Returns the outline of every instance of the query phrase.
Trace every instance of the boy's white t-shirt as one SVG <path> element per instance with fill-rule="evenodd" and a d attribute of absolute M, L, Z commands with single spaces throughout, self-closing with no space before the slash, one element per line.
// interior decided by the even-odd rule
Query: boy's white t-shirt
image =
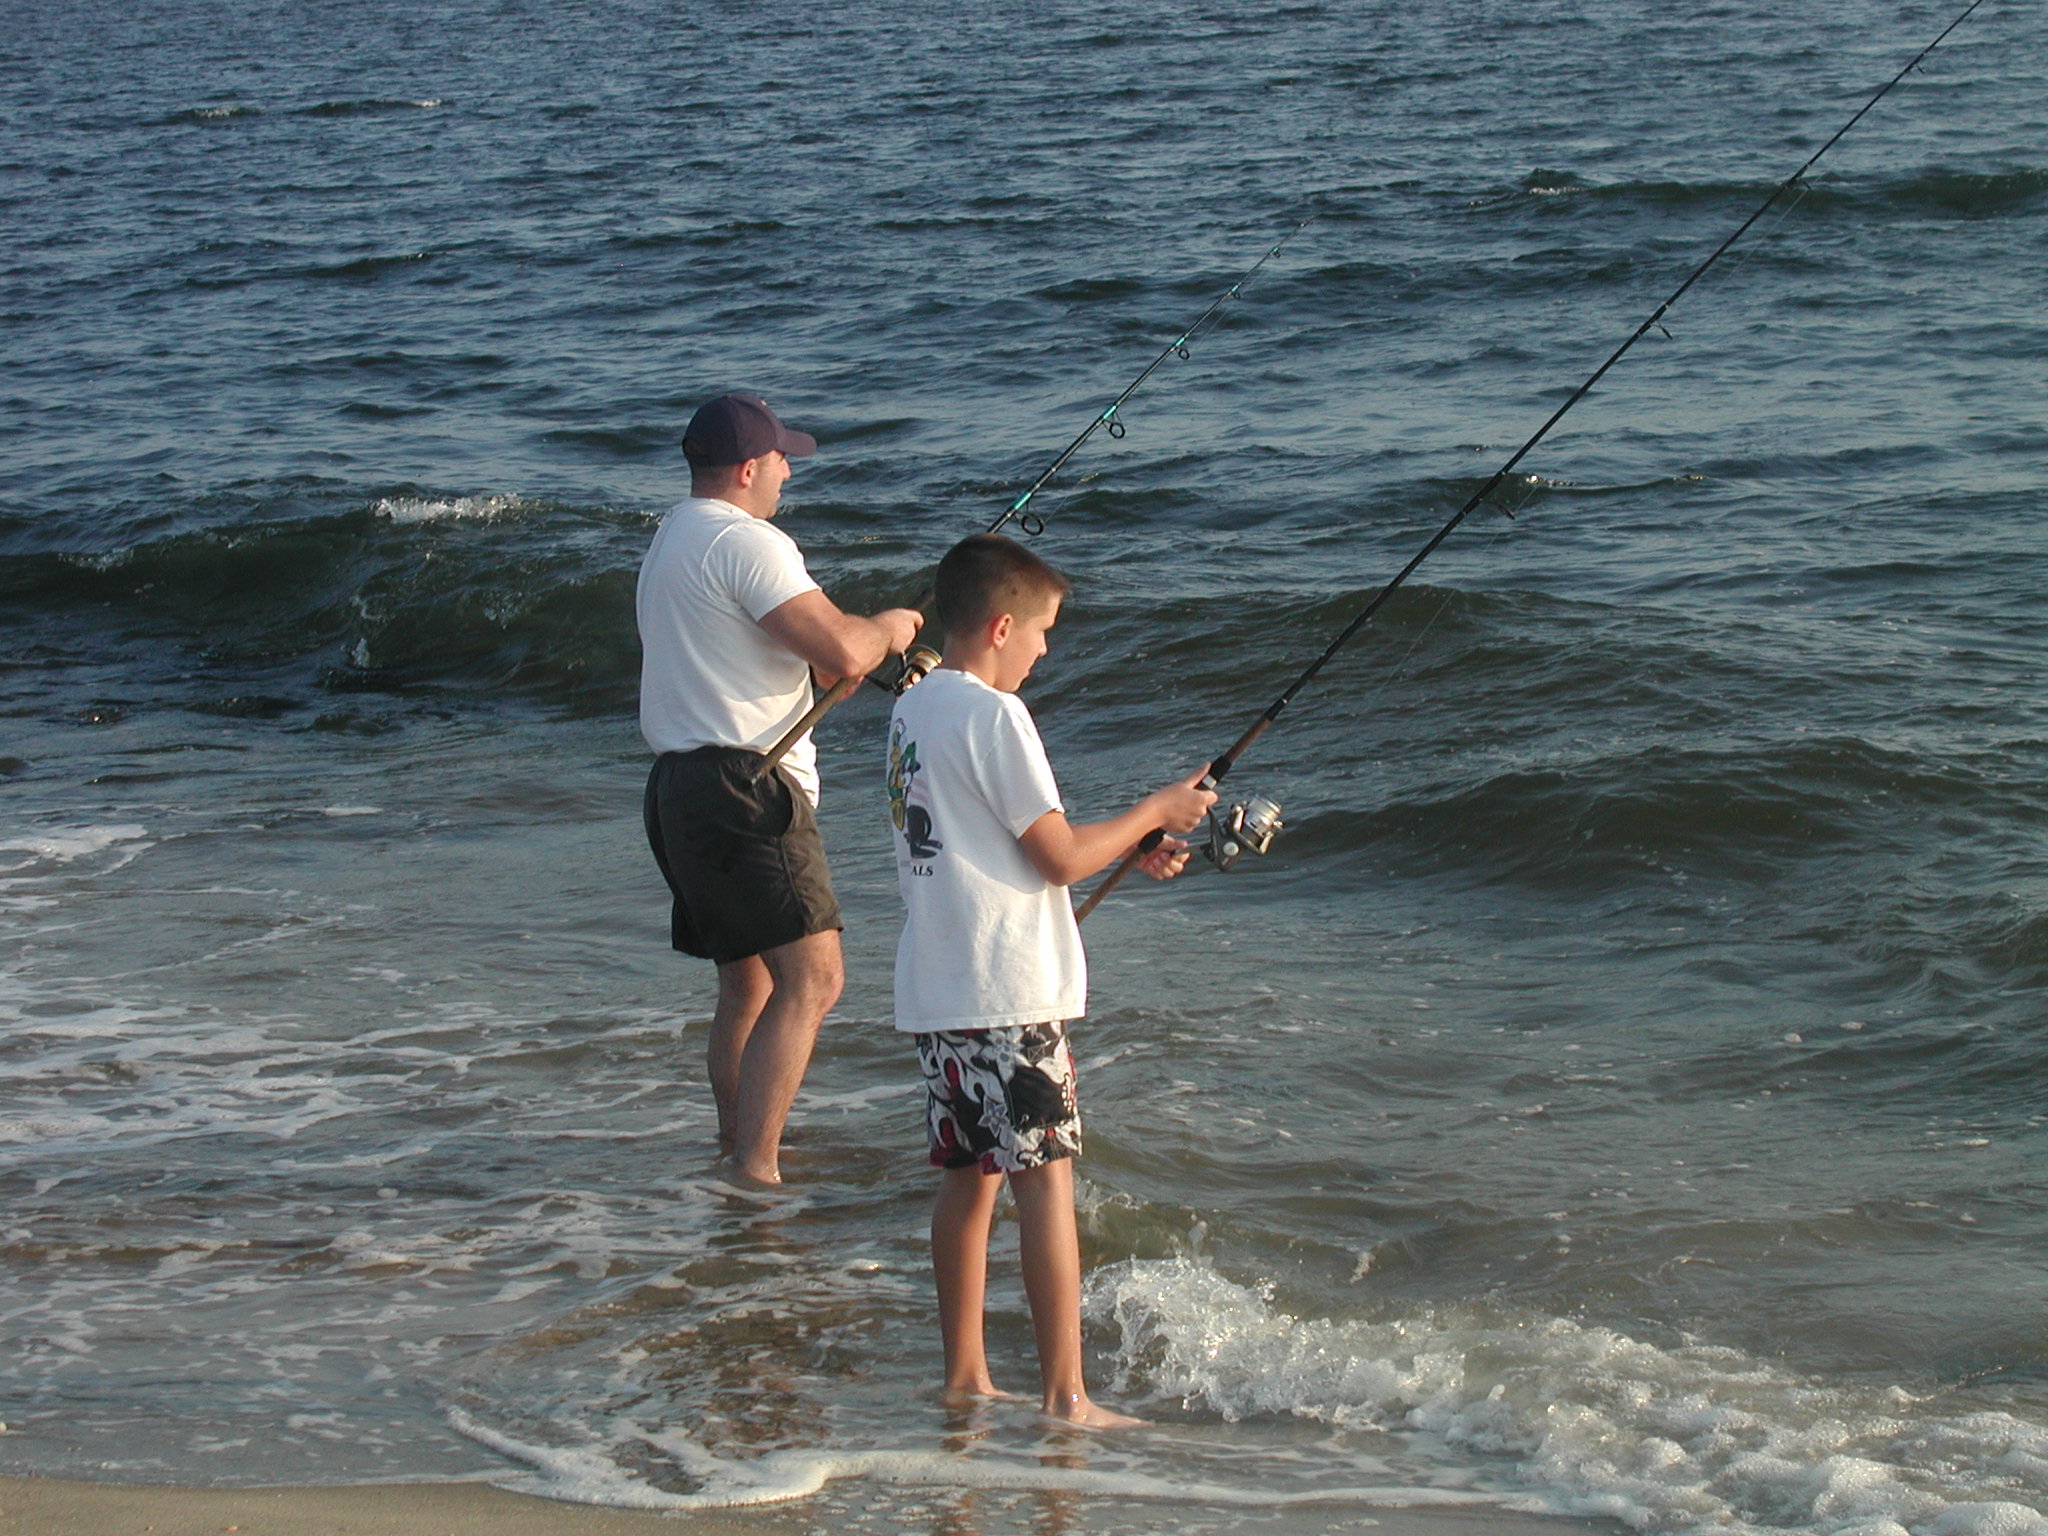
<path fill-rule="evenodd" d="M 817 588 L 794 541 L 770 523 L 720 499 L 689 497 L 664 518 L 642 563 L 636 590 L 636 615 L 643 648 L 639 715 L 643 736 L 655 753 L 682 752 L 713 744 L 766 750 L 781 738 L 813 702 L 809 665 L 762 630 L 758 620 L 792 598 Z M 815 745 L 808 733 L 782 760 L 814 806 L 818 798 Z"/>
<path fill-rule="evenodd" d="M 1075 1019 L 1086 1011 L 1086 962 L 1067 890 L 1049 883 L 1030 862 L 1017 837 L 1048 811 L 1064 809 L 1034 721 L 1022 701 L 961 670 L 941 667 L 903 694 L 895 705 L 890 728 L 888 788 L 901 889 L 908 913 L 895 967 L 895 1022 L 899 1031 L 923 1032 L 1027 1025 Z"/>

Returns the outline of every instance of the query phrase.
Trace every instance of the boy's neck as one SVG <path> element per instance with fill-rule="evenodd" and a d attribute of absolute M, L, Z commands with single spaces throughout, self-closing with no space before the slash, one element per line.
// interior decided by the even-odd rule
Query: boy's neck
<path fill-rule="evenodd" d="M 996 652 L 993 647 L 975 645 L 971 643 L 956 643 L 949 637 L 944 647 L 939 665 L 940 669 L 958 670 L 972 675 L 991 687 L 997 687 L 995 666 Z"/>

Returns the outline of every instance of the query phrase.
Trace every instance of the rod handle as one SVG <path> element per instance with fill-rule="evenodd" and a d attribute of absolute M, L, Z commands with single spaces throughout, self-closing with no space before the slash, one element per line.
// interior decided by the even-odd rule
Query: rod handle
<path fill-rule="evenodd" d="M 797 742 L 830 710 L 857 690 L 864 678 L 860 673 L 841 679 L 815 701 L 802 717 L 769 749 L 752 769 L 752 778 L 757 782 L 768 777 Z"/>
<path fill-rule="evenodd" d="M 1077 924 L 1085 919 L 1095 908 L 1137 865 L 1143 857 L 1157 847 L 1165 835 L 1163 829 L 1156 829 L 1144 836 L 1139 842 L 1082 903 L 1075 915 Z"/>
<path fill-rule="evenodd" d="M 812 730 L 824 715 L 854 693 L 865 679 L 894 694 L 901 694 L 929 673 L 941 660 L 939 653 L 919 642 L 913 642 L 906 652 L 894 659 L 897 663 L 893 680 L 883 681 L 883 669 L 866 677 L 857 674 L 842 678 L 829 690 L 818 698 L 806 712 L 763 757 L 751 772 L 756 782 L 766 778 L 806 732 Z"/>

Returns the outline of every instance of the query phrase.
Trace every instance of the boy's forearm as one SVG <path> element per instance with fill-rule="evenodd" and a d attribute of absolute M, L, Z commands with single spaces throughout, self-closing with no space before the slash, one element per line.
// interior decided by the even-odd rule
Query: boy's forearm
<path fill-rule="evenodd" d="M 1116 817 L 1076 829 L 1078 862 L 1083 866 L 1066 883 L 1070 884 L 1093 876 L 1118 860 L 1148 833 L 1154 830 L 1153 819 L 1145 804 L 1141 803 Z"/>
<path fill-rule="evenodd" d="M 1217 800 L 1214 788 L 1202 782 L 1207 770 L 1200 770 L 1145 797 L 1120 815 L 1099 822 L 1073 826 L 1060 811 L 1047 811 L 1020 836 L 1020 844 L 1038 872 L 1052 884 L 1066 886 L 1093 875 L 1123 856 L 1154 830 L 1180 834 L 1196 826 Z"/>
<path fill-rule="evenodd" d="M 1067 822 L 1061 812 L 1050 812 L 1019 838 L 1033 864 L 1050 883 L 1064 887 L 1088 878 L 1113 863 L 1155 827 L 1147 802 L 1141 802 L 1118 816 L 1094 823 L 1074 824 Z"/>

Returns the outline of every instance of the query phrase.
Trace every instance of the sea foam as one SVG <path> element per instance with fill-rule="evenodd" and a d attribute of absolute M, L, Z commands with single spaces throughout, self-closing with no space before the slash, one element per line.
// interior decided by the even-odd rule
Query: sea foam
<path fill-rule="evenodd" d="M 371 507 L 374 514 L 398 524 L 407 524 L 446 521 L 489 521 L 521 512 L 532 504 L 514 495 L 493 494 L 438 498 L 414 497 L 382 497 Z"/>
<path fill-rule="evenodd" d="M 689 1493 L 659 1489 L 631 1471 L 604 1446 L 557 1447 L 521 1438 L 485 1424 L 460 1408 L 449 1409 L 449 1423 L 462 1434 L 534 1470 L 508 1484 L 518 1490 L 571 1502 L 675 1510 L 750 1507 L 813 1497 L 834 1482 L 852 1479 L 918 1487 L 1062 1491 L 1108 1497 L 1255 1509 L 1290 1506 L 1463 1507 L 1505 1504 L 1502 1496 L 1454 1489 L 1403 1485 L 1375 1485 L 1290 1491 L 1168 1479 L 1139 1472 L 1021 1461 L 990 1456 L 893 1449 L 779 1450 L 749 1460 L 717 1456 L 683 1433 L 620 1423 L 621 1438 L 660 1453 L 699 1486 Z"/>
<path fill-rule="evenodd" d="M 1123 1262 L 1091 1278 L 1089 1313 L 1116 1328 L 1122 1384 L 1231 1420 L 1283 1415 L 1343 1425 L 1410 1432 L 1502 1462 L 1502 1486 L 1534 1493 L 1555 1513 L 1615 1517 L 1644 1530 L 1804 1531 L 1849 1536 L 2043 1536 L 2048 1523 L 2038 1511 L 2048 1490 L 2048 1428 L 2001 1412 L 1949 1416 L 1899 1387 L 1823 1386 L 1736 1350 L 1694 1343 L 1665 1348 L 1562 1318 L 1435 1306 L 1374 1320 L 1297 1318 L 1276 1306 L 1269 1292 L 1235 1283 L 1198 1259 Z"/>
<path fill-rule="evenodd" d="M 112 824 L 57 828 L 41 832 L 0 838 L 0 856 L 15 855 L 20 856 L 0 864 L 0 872 L 13 873 L 44 865 L 68 865 L 109 848 L 136 842 L 148 836 L 144 827 L 132 824 Z"/>

